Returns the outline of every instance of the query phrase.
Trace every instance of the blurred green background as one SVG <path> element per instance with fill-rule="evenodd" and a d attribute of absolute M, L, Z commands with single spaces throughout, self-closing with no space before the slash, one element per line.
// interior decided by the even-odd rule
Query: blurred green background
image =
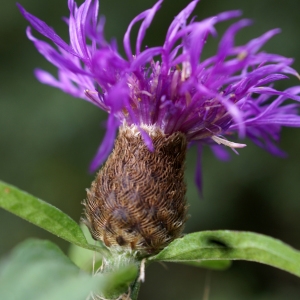
<path fill-rule="evenodd" d="M 106 115 L 94 106 L 38 82 L 33 75 L 33 68 L 38 67 L 55 71 L 37 51 L 25 35 L 26 22 L 21 16 L 13 0 L 2 0 L 0 14 L 0 145 L 0 179 L 12 184 L 51 203 L 78 220 L 82 213 L 82 201 L 85 197 L 85 191 L 95 176 L 88 173 L 88 165 L 104 135 L 103 122 Z M 188 156 L 186 177 L 188 184 L 188 198 L 191 216 L 187 223 L 185 232 L 215 229 L 248 230 L 270 235 L 300 249 L 300 129 L 283 129 L 280 147 L 289 153 L 288 159 L 273 157 L 249 142 L 247 147 L 239 151 L 239 156 L 232 153 L 232 160 L 225 163 L 216 160 L 208 149 L 204 152 L 203 163 L 204 185 L 204 199 L 200 199 L 193 181 L 196 154 L 192 149 Z M 210 300 L 227 299 L 300 299 L 300 279 L 267 266 L 246 262 L 235 262 L 230 270 L 218 273 L 190 267 L 168 264 L 166 268 L 158 264 L 149 266 L 139 299 L 202 299 L 205 286 L 210 288 Z M 242 43 L 276 27 L 282 28 L 282 33 L 274 38 L 265 46 L 265 50 L 296 58 L 294 68 L 300 71 L 300 35 L 299 0 L 255 0 L 249 1 L 227 0 L 201 0 L 194 13 L 200 20 L 225 10 L 242 9 L 245 17 L 254 19 L 254 25 L 243 30 L 237 37 L 237 42 Z M 106 38 L 116 37 L 121 50 L 122 36 L 132 18 L 155 3 L 155 0 L 101 0 L 100 10 L 106 17 Z M 67 243 L 5 211 L 0 210 L 0 255 L 5 255 L 17 244 L 29 237 L 37 237 L 54 241 L 65 251 L 70 247 Z M 67 0 L 21 0 L 21 4 L 29 11 L 45 21 L 67 40 L 68 36 L 66 25 L 60 18 L 68 15 Z M 185 0 L 166 0 L 147 33 L 146 44 L 153 46 L 162 44 L 168 26 L 173 18 L 189 1 Z M 204 55 L 214 55 L 217 42 L 210 38 Z M 299 83 L 295 78 L 277 85 L 282 89 Z M 216 27 L 222 33 L 230 21 Z"/>

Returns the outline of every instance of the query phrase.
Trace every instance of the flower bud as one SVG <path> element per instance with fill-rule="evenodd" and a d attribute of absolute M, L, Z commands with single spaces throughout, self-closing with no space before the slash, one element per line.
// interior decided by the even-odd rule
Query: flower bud
<path fill-rule="evenodd" d="M 87 198 L 85 202 L 85 222 L 89 228 L 94 239 L 102 241 L 110 250 L 136 252 L 142 255 L 156 253 L 181 235 L 186 219 L 187 208 L 185 195 L 186 191 L 186 185 L 184 181 L 184 168 L 187 143 L 185 135 L 179 132 L 166 136 L 162 131 L 152 126 L 145 128 L 153 142 L 154 151 L 149 150 L 136 126 L 127 126 L 123 125 L 115 142 L 114 149 L 104 165 L 98 173 L 91 187 L 87 192 Z"/>

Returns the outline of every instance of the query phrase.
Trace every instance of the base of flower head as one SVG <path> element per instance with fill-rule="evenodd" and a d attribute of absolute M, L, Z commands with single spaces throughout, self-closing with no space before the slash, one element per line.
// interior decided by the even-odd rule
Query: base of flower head
<path fill-rule="evenodd" d="M 167 136 L 159 129 L 152 126 L 140 126 L 150 137 L 154 146 L 154 152 L 149 150 L 136 126 L 122 125 L 113 151 L 104 165 L 100 170 L 87 193 L 87 198 L 85 202 L 85 222 L 89 228 L 94 239 L 101 241 L 112 250 L 138 253 L 142 256 L 157 252 L 166 246 L 176 238 L 180 237 L 186 220 L 187 205 L 185 196 L 186 188 L 184 181 L 184 164 L 187 147 L 187 142 L 184 134 L 177 132 Z"/>

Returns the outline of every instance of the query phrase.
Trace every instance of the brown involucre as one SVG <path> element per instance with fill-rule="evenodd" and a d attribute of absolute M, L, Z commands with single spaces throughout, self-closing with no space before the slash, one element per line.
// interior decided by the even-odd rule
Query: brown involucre
<path fill-rule="evenodd" d="M 157 252 L 165 247 L 176 238 L 180 237 L 186 220 L 187 205 L 185 196 L 186 190 L 184 179 L 184 168 L 187 143 L 184 134 L 177 132 L 167 136 L 159 130 L 149 131 L 155 150 L 152 152 L 148 149 L 139 132 L 131 127 L 122 126 L 115 142 L 114 149 L 104 165 L 100 170 L 87 193 L 87 198 L 85 202 L 85 221 L 94 239 L 103 241 L 106 246 L 117 251 L 133 251 L 145 255 Z"/>

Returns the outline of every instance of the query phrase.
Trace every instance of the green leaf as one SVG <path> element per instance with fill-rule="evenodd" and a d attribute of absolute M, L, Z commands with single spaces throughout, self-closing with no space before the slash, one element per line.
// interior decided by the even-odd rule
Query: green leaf
<path fill-rule="evenodd" d="M 68 253 L 69 258 L 81 269 L 90 272 L 98 270 L 102 263 L 103 256 L 100 253 L 93 251 L 89 249 L 83 248 L 73 244 L 71 244 Z M 90 232 L 85 224 L 80 224 L 81 229 L 83 232 L 86 238 L 87 242 L 91 244 L 94 243 L 95 245 L 95 241 L 91 236 Z"/>
<path fill-rule="evenodd" d="M 269 265 L 286 271 L 300 277 L 300 252 L 280 241 L 264 235 L 248 232 L 242 232 L 222 230 L 218 231 L 207 231 L 189 234 L 181 238 L 174 241 L 158 254 L 148 259 L 154 261 L 188 262 L 198 260 L 204 261 L 211 260 L 244 260 L 257 262 Z"/>
<path fill-rule="evenodd" d="M 82 231 L 77 223 L 67 215 L 57 208 L 31 195 L 12 186 L 0 181 L 0 207 L 48 231 L 69 242 L 84 248 L 94 250 L 100 252 L 108 251 L 103 247 L 99 247 L 88 244 Z"/>
<path fill-rule="evenodd" d="M 26 241 L 15 248 L 10 256 L 0 264 L 0 299 L 7 299 L 22 300 L 26 299 L 35 300 L 66 300 L 64 299 L 80 300 L 85 299 L 91 291 L 96 289 L 100 283 L 100 279 L 95 279 L 91 276 L 83 272 L 70 261 L 56 245 L 48 241 L 32 240 Z"/>
<path fill-rule="evenodd" d="M 228 269 L 231 265 L 231 261 L 229 260 L 198 260 L 194 261 L 178 261 L 178 263 L 182 263 L 182 264 L 205 268 L 215 270 L 224 270 Z"/>
<path fill-rule="evenodd" d="M 109 293 L 120 293 L 127 292 L 129 284 L 137 277 L 137 270 L 136 266 L 129 266 L 113 273 L 99 274 L 92 276 L 82 271 L 54 244 L 48 241 L 35 240 L 33 239 L 26 241 L 15 248 L 10 256 L 0 263 L 0 299 L 25 300 L 23 299 L 38 300 L 79 300 L 86 299 L 93 292 L 95 295 Z"/>

